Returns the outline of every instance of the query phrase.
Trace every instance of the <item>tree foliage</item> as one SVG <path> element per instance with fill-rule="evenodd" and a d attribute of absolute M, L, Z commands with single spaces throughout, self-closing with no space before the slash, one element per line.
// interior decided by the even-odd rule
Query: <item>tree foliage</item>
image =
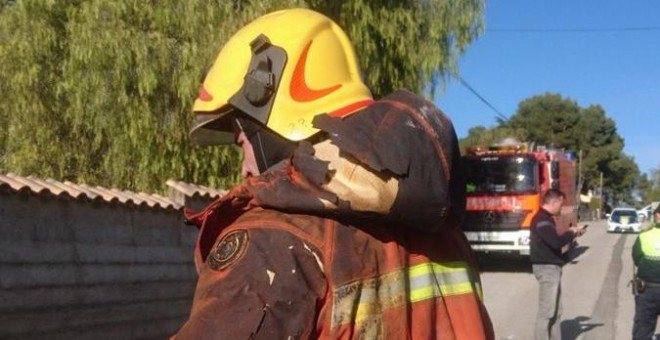
<path fill-rule="evenodd" d="M 421 93 L 432 83 L 431 91 L 451 73 L 456 72 L 456 58 L 481 31 L 484 0 L 415 1 L 363 0 L 346 2 L 314 0 L 217 1 L 57 0 L 5 0 L 0 2 L 0 125 L 0 171 L 147 191 L 162 189 L 165 179 L 170 177 L 212 186 L 226 187 L 238 180 L 239 151 L 234 148 L 203 148 L 192 146 L 187 137 L 191 116 L 189 112 L 202 76 L 223 44 L 236 30 L 258 16 L 277 9 L 297 7 L 310 7 L 330 16 L 342 25 L 354 42 L 366 81 L 378 97 L 402 86 Z"/>
<path fill-rule="evenodd" d="M 511 138 L 519 141 L 523 141 L 527 140 L 527 132 L 523 129 L 519 129 L 504 127 L 496 128 L 498 129 L 488 128 L 480 125 L 470 128 L 468 131 L 468 136 L 460 140 L 459 143 L 462 151 L 469 146 L 480 145 L 492 145 L 500 143 L 505 140 Z"/>
<path fill-rule="evenodd" d="M 438 85 L 438 81 L 446 80 L 447 76 L 457 71 L 457 56 L 463 53 L 468 46 L 482 30 L 482 23 L 484 2 L 480 0 L 411 1 L 379 0 L 340 1 L 312 0 L 309 5 L 336 20 L 347 32 L 355 46 L 366 82 L 377 97 L 387 94 L 396 88 L 405 88 L 420 93 L 432 83 L 432 91 Z"/>
<path fill-rule="evenodd" d="M 660 201 L 660 165 L 656 168 L 651 169 L 649 176 L 642 174 L 639 179 L 637 188 L 638 188 L 641 196 L 642 202 L 642 206 L 649 202 Z"/>
<path fill-rule="evenodd" d="M 582 151 L 581 165 L 582 179 L 581 187 L 583 192 L 600 187 L 600 174 L 603 174 L 603 185 L 605 193 L 611 202 L 626 200 L 630 201 L 639 179 L 639 170 L 633 158 L 623 153 L 624 141 L 618 133 L 615 122 L 607 116 L 604 109 L 598 105 L 592 105 L 585 108 L 581 107 L 574 101 L 557 94 L 547 93 L 523 100 L 519 105 L 517 111 L 508 121 L 504 121 L 494 128 L 482 128 L 478 130 L 470 129 L 468 137 L 460 141 L 466 146 L 478 144 L 490 144 L 506 136 L 515 137 L 520 140 L 574 152 L 577 156 Z"/>
<path fill-rule="evenodd" d="M 546 95 L 536 96 L 523 100 L 519 105 L 516 113 L 507 121 L 503 123 L 503 127 L 523 129 L 526 133 L 526 138 L 551 147 L 572 149 L 571 147 L 575 145 L 578 137 L 574 128 L 578 123 L 580 109 L 576 102 L 563 98 L 557 94 L 544 94 Z"/>

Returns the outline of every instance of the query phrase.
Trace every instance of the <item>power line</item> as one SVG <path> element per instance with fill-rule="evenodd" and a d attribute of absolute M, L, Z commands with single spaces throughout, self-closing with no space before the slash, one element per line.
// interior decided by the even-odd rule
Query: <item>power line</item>
<path fill-rule="evenodd" d="M 460 81 L 463 86 L 464 86 L 471 92 L 476 96 L 485 104 L 495 112 L 500 119 L 504 121 L 508 121 L 508 117 L 507 117 L 503 114 L 496 108 L 487 100 L 482 96 L 459 75 L 457 75 L 458 80 Z"/>
<path fill-rule="evenodd" d="M 660 31 L 660 26 L 648 26 L 646 27 L 626 27 L 604 28 L 497 28 L 487 29 L 486 32 L 507 33 L 590 33 L 613 32 L 632 32 L 655 31 Z M 464 86 L 485 104 L 494 111 L 499 119 L 503 121 L 508 121 L 508 117 L 503 114 L 481 95 L 464 79 L 460 76 L 456 75 L 457 78 L 463 86 Z"/>
<path fill-rule="evenodd" d="M 486 32 L 507 33 L 596 33 L 607 32 L 614 33 L 637 32 L 660 31 L 660 27 L 656 26 L 649 26 L 645 27 L 622 27 L 604 28 L 606 27 L 598 28 L 498 28 L 486 29 Z"/>

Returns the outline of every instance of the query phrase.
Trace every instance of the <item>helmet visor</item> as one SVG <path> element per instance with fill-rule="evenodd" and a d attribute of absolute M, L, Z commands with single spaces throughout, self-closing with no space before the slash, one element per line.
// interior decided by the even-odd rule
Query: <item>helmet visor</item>
<path fill-rule="evenodd" d="M 235 124 L 232 118 L 236 116 L 235 109 L 229 107 L 217 111 L 205 113 L 196 113 L 190 133 L 190 137 L 193 142 L 201 146 L 232 144 L 235 142 L 235 136 L 233 124 Z"/>

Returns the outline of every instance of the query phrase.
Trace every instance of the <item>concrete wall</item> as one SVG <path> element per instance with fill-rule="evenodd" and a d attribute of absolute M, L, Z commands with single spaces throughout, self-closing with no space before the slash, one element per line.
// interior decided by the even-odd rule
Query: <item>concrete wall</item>
<path fill-rule="evenodd" d="M 0 192 L 0 338 L 41 339 L 166 339 L 182 325 L 189 313 L 196 280 L 196 275 L 192 259 L 196 228 L 184 225 L 181 210 L 150 207 L 79 199 L 22 191 L 18 192 Z"/>

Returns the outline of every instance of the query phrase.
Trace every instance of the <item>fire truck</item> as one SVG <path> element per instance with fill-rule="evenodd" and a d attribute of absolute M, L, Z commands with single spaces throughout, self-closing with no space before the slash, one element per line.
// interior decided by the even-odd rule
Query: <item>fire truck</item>
<path fill-rule="evenodd" d="M 578 222 L 578 203 L 576 199 L 575 161 L 571 155 L 561 150 L 550 149 L 543 147 L 532 147 L 527 143 L 516 143 L 487 146 L 476 146 L 468 148 L 463 157 L 467 189 L 467 206 L 463 229 L 473 249 L 478 252 L 492 252 L 509 253 L 528 256 L 530 249 L 530 226 L 533 216 L 541 207 L 543 193 L 552 188 L 560 189 L 566 196 L 560 215 L 555 218 L 560 233 Z"/>

